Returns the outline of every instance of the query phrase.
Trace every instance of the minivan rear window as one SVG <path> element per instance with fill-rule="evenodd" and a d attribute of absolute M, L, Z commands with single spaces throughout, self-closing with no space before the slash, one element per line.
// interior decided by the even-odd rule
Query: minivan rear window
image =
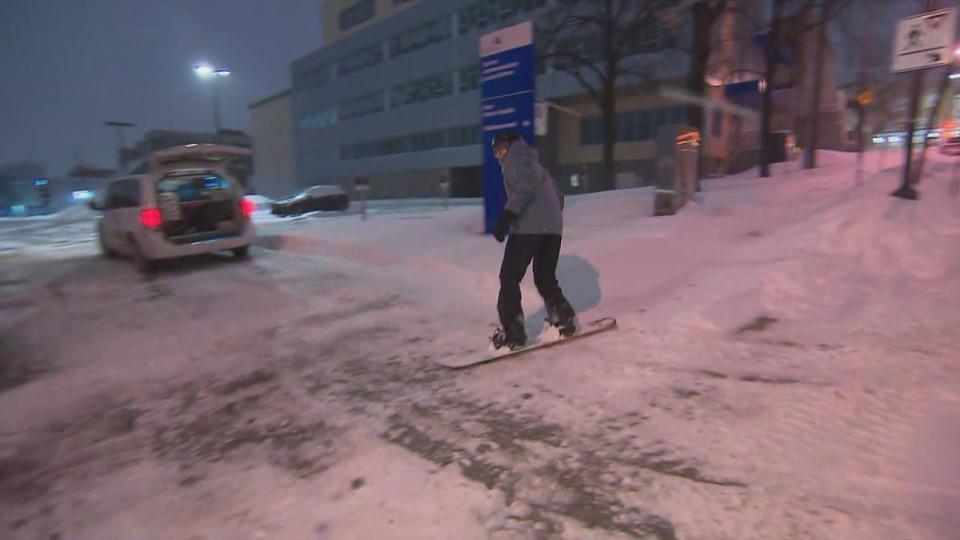
<path fill-rule="evenodd" d="M 175 193 L 179 202 L 193 202 L 219 198 L 225 195 L 229 196 L 232 192 L 230 182 L 221 176 L 213 174 L 200 174 L 202 175 L 178 176 L 165 177 L 157 183 L 157 190 L 158 194 L 169 193 Z"/>

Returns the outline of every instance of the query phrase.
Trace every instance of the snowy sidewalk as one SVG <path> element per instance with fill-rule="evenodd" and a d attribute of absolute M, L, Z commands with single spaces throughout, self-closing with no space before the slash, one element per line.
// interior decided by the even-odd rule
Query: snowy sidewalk
<path fill-rule="evenodd" d="M 872 175 L 864 186 L 855 186 L 851 155 L 825 153 L 822 168 L 760 179 L 747 175 L 706 181 L 702 201 L 669 218 L 648 218 L 643 191 L 577 197 L 569 205 L 560 282 L 584 316 L 616 315 L 621 330 L 549 350 L 459 373 L 440 368 L 434 359 L 483 347 L 493 316 L 501 245 L 478 233 L 479 207 L 316 220 L 262 226 L 267 250 L 257 250 L 248 265 L 210 257 L 143 281 L 124 264 L 81 258 L 43 287 L 0 310 L 3 359 L 16 357 L 21 377 L 0 393 L 0 538 L 244 540 L 258 538 L 293 540 L 390 538 L 537 539 L 952 539 L 960 528 L 954 509 L 960 506 L 960 356 L 960 280 L 960 200 L 950 194 L 950 163 L 932 155 L 917 203 L 887 197 L 897 184 L 896 170 Z M 531 283 L 524 301 L 531 329 L 543 318 Z"/>

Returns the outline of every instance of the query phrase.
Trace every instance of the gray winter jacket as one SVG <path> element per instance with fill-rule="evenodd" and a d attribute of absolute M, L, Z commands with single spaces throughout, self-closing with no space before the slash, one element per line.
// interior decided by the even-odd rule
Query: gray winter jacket
<path fill-rule="evenodd" d="M 562 212 L 563 206 L 563 195 L 558 190 L 553 179 L 547 170 L 540 164 L 538 152 L 521 140 L 512 143 L 501 165 L 507 197 L 505 208 L 518 216 L 513 226 L 512 234 L 562 234 L 563 224 Z"/>

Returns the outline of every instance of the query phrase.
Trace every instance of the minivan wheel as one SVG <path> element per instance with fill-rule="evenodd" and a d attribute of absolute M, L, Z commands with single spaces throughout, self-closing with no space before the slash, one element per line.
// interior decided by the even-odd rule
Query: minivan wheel
<path fill-rule="evenodd" d="M 132 237 L 130 240 L 130 251 L 132 260 L 136 269 L 143 274 L 148 274 L 153 270 L 154 266 L 153 261 L 145 256 L 141 249 Z"/>
<path fill-rule="evenodd" d="M 116 253 L 107 246 L 104 240 L 102 231 L 99 231 L 98 236 L 100 249 L 103 256 L 108 259 L 112 259 L 116 258 Z"/>
<path fill-rule="evenodd" d="M 231 250 L 234 256 L 238 259 L 244 259 L 248 258 L 249 254 L 249 246 L 241 246 L 243 247 L 234 248 Z"/>

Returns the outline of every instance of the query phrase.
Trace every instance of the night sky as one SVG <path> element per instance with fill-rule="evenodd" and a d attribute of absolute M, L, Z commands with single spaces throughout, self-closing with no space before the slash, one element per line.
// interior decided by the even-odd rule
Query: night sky
<path fill-rule="evenodd" d="M 138 124 L 128 135 L 128 145 L 150 128 L 213 131 L 212 96 L 209 86 L 195 76 L 191 67 L 201 59 L 230 68 L 234 74 L 222 82 L 221 107 L 224 127 L 249 130 L 249 103 L 288 87 L 290 61 L 320 47 L 322 43 L 321 0 L 0 0 L 0 165 L 29 158 L 47 166 L 49 175 L 59 175 L 77 162 L 106 166 L 115 165 L 115 141 L 112 129 L 101 125 L 104 120 L 121 120 Z"/>
<path fill-rule="evenodd" d="M 128 133 L 128 145 L 149 129 L 213 131 L 212 96 L 209 81 L 198 80 L 191 67 L 200 60 L 232 69 L 233 75 L 221 81 L 221 108 L 224 127 L 249 130 L 249 103 L 289 87 L 289 62 L 320 47 L 322 40 L 321 0 L 0 0 L 0 165 L 29 158 L 47 166 L 49 175 L 59 175 L 78 162 L 111 167 L 115 164 L 115 142 L 113 130 L 102 125 L 105 120 L 130 121 L 138 126 Z M 868 14 L 855 9 L 853 27 L 872 27 L 871 42 L 885 61 L 890 47 L 889 38 L 897 18 L 917 12 L 920 3 L 914 0 L 883 1 L 884 8 Z M 844 54 L 844 45 L 860 46 L 861 41 L 844 44 L 842 30 L 832 28 L 841 81 L 851 80 L 859 66 L 858 54 Z"/>

